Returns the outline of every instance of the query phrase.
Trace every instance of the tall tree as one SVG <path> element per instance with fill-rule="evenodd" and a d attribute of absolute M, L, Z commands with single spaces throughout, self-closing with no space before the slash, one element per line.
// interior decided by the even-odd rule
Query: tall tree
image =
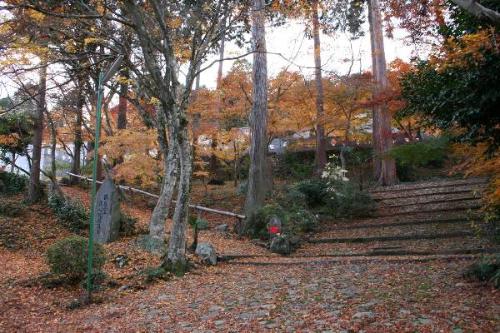
<path fill-rule="evenodd" d="M 392 146 L 391 116 L 386 104 L 384 101 L 380 101 L 381 96 L 388 87 L 387 70 L 385 55 L 382 21 L 379 0 L 368 0 L 368 12 L 370 29 L 372 56 L 372 68 L 375 85 L 375 100 L 379 100 L 373 107 L 373 141 L 375 157 L 374 166 L 375 176 L 379 184 L 384 186 L 393 184 L 397 181 L 396 176 L 396 168 L 394 159 L 389 156 L 388 153 Z"/>
<path fill-rule="evenodd" d="M 36 99 L 37 106 L 34 121 L 34 132 L 32 146 L 32 157 L 30 173 L 30 179 L 28 189 L 28 200 L 31 204 L 41 199 L 42 191 L 40 177 L 42 150 L 42 146 L 44 123 L 44 115 L 46 111 L 46 99 L 47 77 L 47 62 L 45 58 L 43 58 L 40 64 L 38 93 Z"/>
<path fill-rule="evenodd" d="M 316 92 L 316 149 L 315 154 L 316 170 L 317 174 L 321 174 L 326 164 L 326 141 L 324 127 L 324 97 L 322 79 L 321 47 L 320 42 L 320 25 L 318 15 L 318 0 L 312 0 L 312 25 L 313 29 L 314 51 L 315 74 Z"/>
<path fill-rule="evenodd" d="M 253 87 L 253 103 L 250 118 L 251 139 L 250 154 L 250 165 L 248 183 L 248 188 L 245 203 L 245 213 L 247 218 L 245 225 L 241 226 L 239 232 L 242 233 L 246 231 L 254 213 L 263 205 L 270 180 L 269 178 L 267 162 L 267 115 L 268 111 L 267 100 L 268 95 L 266 42 L 265 31 L 265 4 L 264 0 L 252 0 L 252 29 L 253 59 L 253 69 L 252 73 Z"/>

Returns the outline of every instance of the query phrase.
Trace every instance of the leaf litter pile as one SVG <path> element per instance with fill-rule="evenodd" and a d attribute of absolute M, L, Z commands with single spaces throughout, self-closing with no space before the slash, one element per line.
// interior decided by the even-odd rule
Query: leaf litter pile
<path fill-rule="evenodd" d="M 423 262 L 381 260 L 351 261 L 347 259 L 335 262 L 313 257 L 336 249 L 304 247 L 296 254 L 311 257 L 299 261 L 270 254 L 267 250 L 233 234 L 216 232 L 213 227 L 225 222 L 231 227 L 235 221 L 211 215 L 203 215 L 209 221 L 209 229 L 201 232 L 199 241 L 210 241 L 220 254 L 242 254 L 256 256 L 244 261 L 222 262 L 213 267 L 198 265 L 183 277 L 171 276 L 167 279 L 147 282 L 141 274 L 145 269 L 159 265 L 161 259 L 136 246 L 135 236 L 125 237 L 105 246 L 108 259 L 103 271 L 115 282 L 96 292 L 96 303 L 72 309 L 69 305 L 83 294 L 81 286 L 56 286 L 49 288 L 38 282 L 39 277 L 49 271 L 45 258 L 45 251 L 51 243 L 72 234 L 59 225 L 49 209 L 40 204 L 24 210 L 18 217 L 0 216 L 0 282 L 2 290 L 0 297 L 0 332 L 100 332 L 104 331 L 143 332 L 255 332 L 263 331 L 284 332 L 343 332 L 500 332 L 500 292 L 492 287 L 462 279 L 461 272 L 471 262 L 467 260 L 442 260 Z M 144 203 L 125 207 L 126 213 L 138 218 L 138 230 L 146 230 L 151 210 Z M 79 198 L 88 206 L 86 191 L 78 188 L 65 188 L 66 193 Z M 113 259 L 121 255 L 128 258 L 127 266 L 119 267 Z M 193 240 L 188 229 L 188 245 Z M 21 200 L 15 197 L 1 200 Z"/>

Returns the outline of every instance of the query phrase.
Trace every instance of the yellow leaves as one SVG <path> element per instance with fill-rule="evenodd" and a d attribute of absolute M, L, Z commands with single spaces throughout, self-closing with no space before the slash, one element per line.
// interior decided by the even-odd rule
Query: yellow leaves
<path fill-rule="evenodd" d="M 148 100 L 148 104 L 157 106 L 160 105 L 160 101 L 159 99 L 155 97 L 151 97 L 149 101 Z"/>
<path fill-rule="evenodd" d="M 500 205 L 500 153 L 496 152 L 491 156 L 486 156 L 486 151 L 488 147 L 486 143 L 482 143 L 475 146 L 464 144 L 455 144 L 452 148 L 453 154 L 459 161 L 459 162 L 452 172 L 464 172 L 466 176 L 490 176 L 490 185 L 486 196 L 487 204 L 496 206 Z"/>
<path fill-rule="evenodd" d="M 36 22 L 38 23 L 42 23 L 45 19 L 46 17 L 44 14 L 37 11 L 31 10 L 29 10 L 26 12 L 28 16 Z"/>
<path fill-rule="evenodd" d="M 486 29 L 473 34 L 469 34 L 459 37 L 451 37 L 447 39 L 441 48 L 434 52 L 434 53 L 430 58 L 430 62 L 436 65 L 439 71 L 443 71 L 449 68 L 461 68 L 478 65 L 484 61 L 484 56 L 485 52 L 499 52 L 500 50 L 498 43 L 500 39 L 493 30 Z"/>
<path fill-rule="evenodd" d="M 172 29 L 176 29 L 180 27 L 182 25 L 182 21 L 181 18 L 177 17 L 173 17 L 175 18 L 167 18 L 166 21 L 167 26 Z"/>
<path fill-rule="evenodd" d="M 93 37 L 88 37 L 84 39 L 84 45 L 87 46 L 95 44 L 98 44 L 102 42 L 102 40 L 101 38 Z"/>

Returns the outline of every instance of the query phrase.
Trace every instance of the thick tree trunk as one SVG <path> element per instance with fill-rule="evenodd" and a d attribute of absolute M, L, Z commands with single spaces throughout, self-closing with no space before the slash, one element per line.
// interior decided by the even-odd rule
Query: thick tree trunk
<path fill-rule="evenodd" d="M 318 11 L 318 0 L 312 0 L 312 23 L 313 29 L 314 51 L 315 72 L 316 92 L 316 138 L 315 165 L 317 174 L 321 174 L 326 164 L 326 141 L 323 122 L 324 122 L 324 97 L 322 79 L 322 73 L 320 37 Z"/>
<path fill-rule="evenodd" d="M 42 153 L 42 146 L 44 122 L 44 116 L 46 105 L 46 92 L 47 70 L 47 61 L 42 61 L 39 74 L 40 78 L 38 90 L 36 115 L 34 121 L 34 133 L 32 145 L 33 145 L 32 158 L 32 162 L 30 172 L 30 178 L 28 190 L 28 202 L 32 203 L 36 202 L 41 198 L 42 192 L 40 180 L 41 157 Z"/>
<path fill-rule="evenodd" d="M 250 154 L 250 166 L 248 182 L 248 188 L 245 203 L 245 213 L 247 218 L 244 225 L 237 227 L 239 234 L 246 232 L 252 219 L 253 214 L 263 205 L 270 181 L 268 172 L 267 159 L 267 119 L 268 107 L 267 103 L 268 99 L 267 82 L 267 63 L 265 29 L 265 4 L 264 0 L 253 0 L 252 23 L 252 36 L 254 53 L 253 56 L 253 71 L 252 75 L 253 83 L 253 103 L 250 118 L 251 139 Z"/>
<path fill-rule="evenodd" d="M 152 213 L 149 225 L 149 234 L 154 243 L 151 244 L 158 244 L 162 243 L 165 237 L 165 225 L 168 215 L 177 178 L 178 161 L 177 160 L 177 145 L 175 141 L 175 136 L 170 135 L 168 143 L 167 144 L 165 133 L 165 126 L 160 125 L 158 129 L 159 131 L 158 139 L 164 160 L 164 176 L 161 189 L 160 196 Z"/>
<path fill-rule="evenodd" d="M 373 108 L 373 141 L 375 158 L 374 162 L 375 176 L 379 184 L 383 186 L 390 185 L 396 183 L 396 169 L 394 160 L 387 155 L 392 146 L 392 140 L 391 117 L 389 111 L 385 102 L 378 102 Z M 388 88 L 388 82 L 386 70 L 386 64 L 383 35 L 382 21 L 380 9 L 379 0 L 369 0 L 369 18 L 371 38 L 373 75 L 375 82 L 375 96 L 379 96 Z"/>
<path fill-rule="evenodd" d="M 186 125 L 180 125 L 178 122 L 175 126 L 179 128 L 178 132 L 178 148 L 180 167 L 180 172 L 177 197 L 173 220 L 173 224 L 170 236 L 169 243 L 168 254 L 163 265 L 175 273 L 182 274 L 186 269 L 186 237 L 185 232 L 187 223 L 189 206 L 189 201 L 190 183 L 192 171 L 192 161 L 191 146 L 189 142 L 188 130 Z M 181 114 L 181 118 L 186 115 Z M 181 123 L 185 123 L 181 119 Z"/>

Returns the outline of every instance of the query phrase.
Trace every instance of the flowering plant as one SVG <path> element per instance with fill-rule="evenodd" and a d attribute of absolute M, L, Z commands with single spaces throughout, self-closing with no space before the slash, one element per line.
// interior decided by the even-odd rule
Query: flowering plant
<path fill-rule="evenodd" d="M 346 177 L 348 171 L 340 166 L 339 159 L 336 155 L 330 155 L 330 160 L 325 166 L 324 170 L 321 176 L 327 183 L 327 192 L 338 195 L 342 195 L 340 188 L 344 183 L 350 180 Z"/>

